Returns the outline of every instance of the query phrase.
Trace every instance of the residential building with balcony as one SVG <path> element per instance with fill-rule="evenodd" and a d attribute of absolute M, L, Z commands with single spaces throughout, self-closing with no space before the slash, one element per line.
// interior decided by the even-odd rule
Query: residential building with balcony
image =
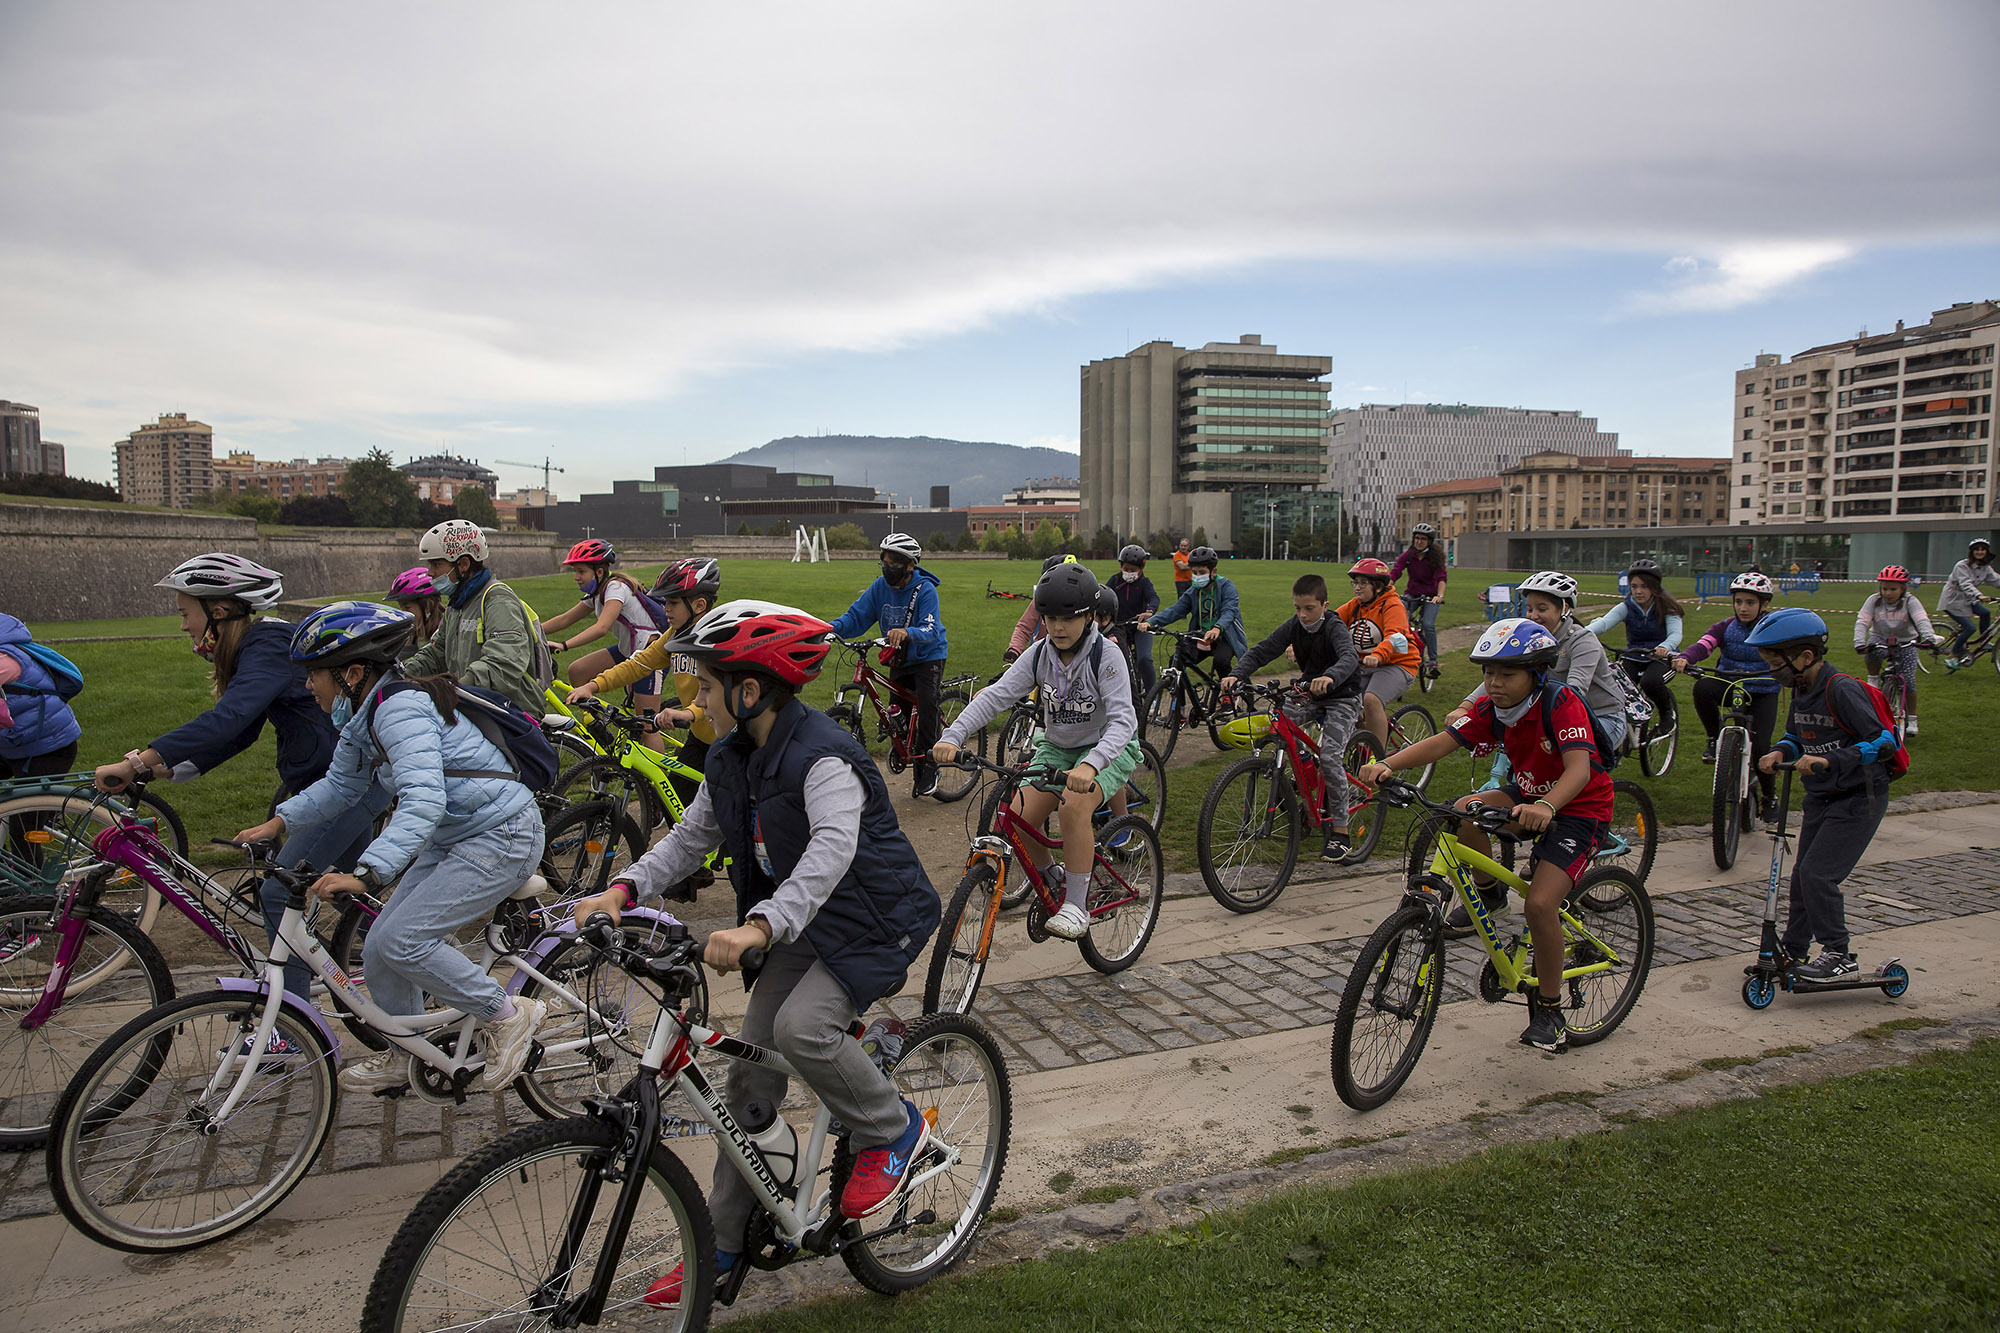
<path fill-rule="evenodd" d="M 39 410 L 29 404 L 0 400 L 0 477 L 12 478 L 34 475 L 65 476 L 65 452 L 62 444 L 42 439 L 40 432 Z"/>
<path fill-rule="evenodd" d="M 122 500 L 128 503 L 184 508 L 214 489 L 213 428 L 182 413 L 164 413 L 155 422 L 135 429 L 126 440 L 114 444 L 115 479 Z"/>
<path fill-rule="evenodd" d="M 1466 533 L 1500 531 L 1502 480 L 1496 475 L 1436 482 L 1399 495 L 1393 529 L 1397 541 L 1407 541 L 1408 535 L 1418 523 L 1430 523 L 1442 538 L 1455 538 Z"/>
<path fill-rule="evenodd" d="M 1538 451 L 1495 476 L 1434 483 L 1397 496 L 1396 532 L 1400 542 L 1417 522 L 1430 522 L 1446 538 L 1468 533 L 1690 526 L 1723 523 L 1726 510 L 1728 459 L 1642 456 L 1581 457 L 1561 451 Z"/>
<path fill-rule="evenodd" d="M 255 492 L 283 501 L 309 496 L 326 497 L 337 495 L 350 460 L 343 458 L 322 458 L 316 461 L 297 459 L 286 462 L 261 462 L 250 452 L 230 451 L 226 458 L 213 462 L 216 491 L 233 495 Z"/>

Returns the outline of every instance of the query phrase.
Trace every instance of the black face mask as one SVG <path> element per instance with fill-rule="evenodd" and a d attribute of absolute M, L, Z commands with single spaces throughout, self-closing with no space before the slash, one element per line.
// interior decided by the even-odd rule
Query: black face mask
<path fill-rule="evenodd" d="M 907 584 L 913 573 L 914 567 L 909 565 L 897 565 L 884 561 L 882 565 L 882 576 L 891 588 L 899 589 Z"/>
<path fill-rule="evenodd" d="M 1803 667 L 1798 664 L 1798 655 L 1788 654 L 1781 665 L 1770 668 L 1770 674 L 1782 686 L 1796 688 L 1802 675 L 1811 669 L 1810 663 Z"/>

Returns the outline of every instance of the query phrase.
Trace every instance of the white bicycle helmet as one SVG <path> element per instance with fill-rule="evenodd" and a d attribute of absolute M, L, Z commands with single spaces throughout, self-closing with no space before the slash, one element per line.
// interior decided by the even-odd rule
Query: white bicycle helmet
<path fill-rule="evenodd" d="M 914 563 L 922 559 L 922 549 L 917 539 L 907 533 L 891 532 L 881 542 L 878 549 L 883 552 L 896 554 Z"/>
<path fill-rule="evenodd" d="M 484 565 L 490 555 L 485 531 L 477 524 L 465 519 L 452 519 L 438 524 L 427 531 L 419 541 L 418 558 L 425 561 L 436 560 L 456 561 L 460 557 L 467 556 Z"/>
<path fill-rule="evenodd" d="M 1771 579 L 1761 572 L 1747 571 L 1737 576 L 1731 581 L 1730 592 L 1748 592 L 1769 600 L 1775 596 L 1776 589 Z"/>
<path fill-rule="evenodd" d="M 188 594 L 200 600 L 212 600 L 227 597 L 241 601 L 251 612 L 263 612 L 278 603 L 283 597 L 282 574 L 233 553 L 216 552 L 200 555 L 182 563 L 153 586 Z"/>
<path fill-rule="evenodd" d="M 1540 592 L 1573 607 L 1576 601 L 1579 585 L 1573 577 L 1558 571 L 1542 571 L 1532 575 L 1519 585 L 1519 593 Z"/>

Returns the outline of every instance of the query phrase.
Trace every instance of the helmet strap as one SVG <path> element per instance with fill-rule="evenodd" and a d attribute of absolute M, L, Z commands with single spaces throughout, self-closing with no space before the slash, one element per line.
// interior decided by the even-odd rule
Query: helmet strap
<path fill-rule="evenodd" d="M 765 713 L 772 702 L 774 696 L 760 684 L 760 699 L 753 705 L 745 707 L 743 695 L 750 678 L 745 675 L 739 674 L 722 677 L 726 706 L 732 718 L 739 724 L 746 724 Z"/>

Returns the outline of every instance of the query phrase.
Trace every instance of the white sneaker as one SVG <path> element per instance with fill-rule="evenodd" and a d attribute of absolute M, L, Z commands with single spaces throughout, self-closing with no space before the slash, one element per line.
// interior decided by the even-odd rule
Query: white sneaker
<path fill-rule="evenodd" d="M 1914 715 L 1908 715 L 1905 720 L 1905 735 L 1917 735 L 1919 730 L 1917 717 Z"/>
<path fill-rule="evenodd" d="M 1090 926 L 1089 916 L 1083 908 L 1073 903 L 1066 902 L 1062 908 L 1047 921 L 1047 928 L 1050 934 L 1066 940 L 1076 940 L 1088 933 Z"/>
<path fill-rule="evenodd" d="M 494 1092 L 503 1090 L 519 1076 L 526 1063 L 535 1033 L 544 1017 L 546 1006 L 540 1001 L 515 997 L 513 1001 L 516 1011 L 512 1017 L 488 1022 L 482 1030 L 482 1043 L 485 1061 L 484 1071 L 474 1086 L 479 1090 Z"/>
<path fill-rule="evenodd" d="M 381 1092 L 392 1092 L 409 1086 L 408 1068 L 409 1056 L 398 1049 L 372 1055 L 344 1066 L 338 1076 L 338 1084 L 342 1092 L 354 1095 L 363 1095 Z"/>

